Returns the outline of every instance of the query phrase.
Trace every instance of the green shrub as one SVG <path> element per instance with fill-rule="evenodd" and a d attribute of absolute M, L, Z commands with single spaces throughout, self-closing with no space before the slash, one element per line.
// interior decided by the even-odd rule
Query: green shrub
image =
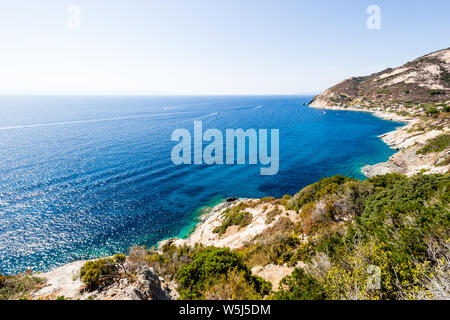
<path fill-rule="evenodd" d="M 159 275 L 169 280 L 173 280 L 176 274 L 180 268 L 184 265 L 192 262 L 195 256 L 204 251 L 205 247 L 196 243 L 194 246 L 189 246 L 185 245 L 181 246 L 176 246 L 172 244 L 167 243 L 158 251 L 149 251 L 145 259 L 149 266 L 154 268 Z"/>
<path fill-rule="evenodd" d="M 428 140 L 426 145 L 417 151 L 418 154 L 425 154 L 433 152 L 439 152 L 444 150 L 450 147 L 450 134 L 442 134 L 432 139 Z"/>
<path fill-rule="evenodd" d="M 81 267 L 80 271 L 80 275 L 81 279 L 86 285 L 88 289 L 92 291 L 96 289 L 102 284 L 106 282 L 115 276 L 116 276 L 119 270 L 118 268 L 118 264 L 122 264 L 125 260 L 126 256 L 122 254 L 118 254 L 111 258 L 104 258 L 87 262 Z"/>
<path fill-rule="evenodd" d="M 317 190 L 324 190 L 318 186 L 308 187 L 298 194 L 302 197 L 299 203 L 308 203 L 302 207 L 300 224 L 310 223 L 307 242 L 284 247 L 275 256 L 279 259 L 284 253 L 291 255 L 288 264 L 295 265 L 296 261 L 311 262 L 311 257 L 322 251 L 330 258 L 331 268 L 326 276 L 313 279 L 319 288 L 323 287 L 327 298 L 336 299 L 397 299 L 405 296 L 406 291 L 410 292 L 431 276 L 432 266 L 436 263 L 436 254 L 430 254 L 430 241 L 448 244 L 450 237 L 450 213 L 449 209 L 450 191 L 450 174 L 417 175 L 409 178 L 398 173 L 371 178 L 363 182 L 351 181 L 332 187 L 333 194 L 320 202 L 323 217 L 317 221 Z M 297 283 L 293 278 L 287 278 L 274 298 L 283 299 L 305 299 L 303 292 L 302 275 Z M 278 240 L 272 240 L 246 251 L 250 259 L 257 256 L 259 260 L 277 251 L 274 247 Z M 381 272 L 380 290 L 367 290 L 368 270 L 372 266 L 379 267 Z M 332 222 L 341 215 L 351 213 L 355 219 L 340 223 Z M 308 220 L 311 214 L 316 215 L 315 219 Z M 305 232 L 305 228 L 300 228 L 301 233 Z M 295 228 L 290 232 L 297 232 Z"/>
<path fill-rule="evenodd" d="M 238 272 L 234 270 L 226 275 L 221 275 L 218 279 L 213 279 L 206 284 L 202 298 L 209 300 L 259 300 L 264 298 L 264 295 L 257 291 L 254 284 L 246 279 L 245 271 Z"/>
<path fill-rule="evenodd" d="M 221 248 L 209 247 L 197 255 L 191 263 L 183 265 L 178 271 L 175 278 L 179 286 L 181 297 L 183 299 L 190 299 L 201 298 L 205 289 L 206 285 L 233 272 L 243 273 L 243 276 L 248 283 L 252 285 L 257 293 L 263 295 L 267 295 L 271 289 L 271 284 L 259 277 L 252 276 L 250 269 L 244 263 L 241 255 L 232 251 L 228 248 Z"/>
<path fill-rule="evenodd" d="M 436 115 L 440 113 L 440 111 L 435 107 L 430 107 L 426 112 L 427 115 L 430 116 Z"/>
<path fill-rule="evenodd" d="M 406 281 L 412 277 L 412 271 L 404 271 L 403 275 L 395 271 L 396 266 L 405 266 L 411 261 L 422 261 L 427 259 L 428 242 L 432 239 L 440 239 L 447 240 L 450 236 L 450 213 L 448 209 L 448 203 L 450 196 L 450 175 L 418 175 L 411 178 L 401 180 L 368 198 L 363 215 L 356 220 L 355 231 L 348 232 L 348 242 L 352 242 L 356 236 L 365 241 L 371 240 L 377 243 L 383 243 L 383 250 L 387 252 L 391 267 L 390 272 L 395 276 Z"/>
<path fill-rule="evenodd" d="M 437 89 L 433 89 L 435 90 L 430 90 L 429 94 L 432 96 L 437 95 L 441 95 L 445 94 L 445 91 L 443 90 Z"/>
<path fill-rule="evenodd" d="M 43 282 L 43 279 L 37 277 L 33 277 L 28 275 L 24 275 L 4 276 L 0 274 L 0 300 L 9 300 L 24 299 L 28 299 L 32 291 L 40 287 Z"/>
<path fill-rule="evenodd" d="M 275 219 L 275 217 L 281 214 L 282 210 L 277 207 L 269 211 L 266 215 L 266 219 L 265 223 L 268 224 L 272 223 Z"/>
<path fill-rule="evenodd" d="M 403 180 L 407 179 L 407 177 L 401 174 L 397 173 L 389 173 L 391 174 L 382 175 L 378 175 L 374 177 L 368 179 L 367 181 L 379 190 L 379 189 L 383 189 L 387 187 L 390 187 L 396 183 Z"/>
<path fill-rule="evenodd" d="M 282 204 L 280 205 L 287 206 L 288 204 L 290 199 L 291 201 L 292 197 L 291 195 L 284 195 L 280 202 Z"/>
<path fill-rule="evenodd" d="M 223 219 L 223 223 L 212 231 L 221 235 L 225 233 L 227 229 L 231 226 L 236 225 L 240 227 L 244 227 L 248 225 L 252 222 L 252 215 L 248 212 L 243 210 L 249 206 L 242 202 L 232 208 L 228 208 L 222 213 Z"/>
<path fill-rule="evenodd" d="M 450 86 L 450 73 L 446 71 L 446 70 L 442 68 L 442 70 L 440 76 L 442 81 L 448 86 Z"/>
<path fill-rule="evenodd" d="M 328 178 L 323 178 L 319 180 L 319 182 L 310 185 L 304 188 L 299 192 L 290 200 L 288 204 L 288 208 L 298 211 L 304 205 L 318 200 L 322 198 L 323 196 L 332 194 L 336 192 L 339 186 L 349 181 L 357 181 L 357 180 L 339 175 Z"/>
<path fill-rule="evenodd" d="M 291 275 L 284 278 L 280 281 L 280 289 L 274 294 L 274 298 L 278 300 L 323 300 L 326 298 L 324 289 L 320 282 L 313 277 L 305 273 L 304 269 L 295 268 Z"/>
<path fill-rule="evenodd" d="M 392 93 L 391 90 L 384 88 L 385 89 L 381 89 L 376 92 L 381 95 L 383 94 L 384 95 L 390 95 Z"/>

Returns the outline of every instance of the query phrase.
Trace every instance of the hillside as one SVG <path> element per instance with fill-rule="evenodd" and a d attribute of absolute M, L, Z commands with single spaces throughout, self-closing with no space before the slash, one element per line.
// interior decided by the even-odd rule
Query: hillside
<path fill-rule="evenodd" d="M 414 60 L 394 69 L 390 68 L 368 76 L 355 77 L 345 80 L 334 86 L 317 96 L 311 101 L 311 105 L 316 107 L 335 106 L 345 107 L 346 106 L 354 106 L 371 108 L 396 106 L 400 107 L 408 105 L 429 104 L 441 103 L 450 100 L 450 47 L 421 57 Z"/>
<path fill-rule="evenodd" d="M 164 242 L 157 248 L 132 247 L 127 256 L 119 254 L 113 257 L 72 263 L 45 274 L 28 274 L 0 278 L 0 298 L 13 299 L 220 299 L 388 299 L 450 299 L 450 212 L 449 208 L 450 190 L 450 175 L 417 175 L 409 178 L 399 174 L 390 174 L 361 181 L 341 176 L 326 178 L 304 188 L 292 197 L 253 199 L 239 199 L 219 204 L 203 217 L 195 232 L 187 240 L 173 239 Z"/>
<path fill-rule="evenodd" d="M 450 167 L 450 47 L 421 57 L 394 69 L 389 69 L 367 76 L 348 79 L 328 89 L 314 98 L 310 103 L 309 107 L 337 110 L 349 110 L 370 112 L 382 118 L 407 123 L 407 125 L 389 133 L 383 134 L 380 138 L 394 149 L 400 150 L 386 162 L 368 166 L 361 170 L 368 177 L 395 172 L 410 176 L 420 173 L 449 173 Z"/>

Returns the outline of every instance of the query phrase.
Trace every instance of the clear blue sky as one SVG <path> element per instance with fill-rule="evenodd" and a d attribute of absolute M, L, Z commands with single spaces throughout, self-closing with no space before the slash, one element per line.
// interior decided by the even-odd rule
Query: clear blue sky
<path fill-rule="evenodd" d="M 0 1 L 0 93 L 35 93 L 194 94 L 289 94 L 318 92 L 350 76 L 365 75 L 402 64 L 424 54 L 450 46 L 450 1 L 378 0 L 309 0 L 122 0 L 22 0 Z M 366 8 L 373 3 L 381 8 L 381 30 L 369 30 L 366 26 L 367 15 Z M 67 29 L 66 22 L 69 16 L 66 10 L 69 5 L 78 5 L 81 10 L 81 28 L 76 30 Z"/>

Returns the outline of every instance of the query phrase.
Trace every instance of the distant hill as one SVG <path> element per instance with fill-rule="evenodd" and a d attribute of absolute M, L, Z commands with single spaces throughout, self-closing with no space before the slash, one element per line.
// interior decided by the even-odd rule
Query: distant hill
<path fill-rule="evenodd" d="M 450 48 L 442 50 L 425 55 L 394 69 L 390 68 L 380 72 L 367 76 L 355 77 L 345 80 L 334 86 L 328 89 L 321 94 L 313 98 L 311 105 L 316 107 L 335 106 L 339 106 L 343 107 L 355 104 L 359 104 L 364 107 L 381 106 L 401 104 L 440 103 L 450 100 Z"/>

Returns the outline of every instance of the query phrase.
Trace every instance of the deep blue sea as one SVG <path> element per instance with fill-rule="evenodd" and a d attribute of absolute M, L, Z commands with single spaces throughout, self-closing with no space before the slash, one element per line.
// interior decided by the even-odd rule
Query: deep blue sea
<path fill-rule="evenodd" d="M 366 113 L 343 111 L 326 111 L 308 108 L 302 104 L 310 101 L 311 97 L 301 96 L 107 97 L 0 97 L 0 273 L 9 274 L 23 271 L 28 268 L 44 271 L 71 261 L 124 252 L 133 244 L 152 246 L 162 239 L 186 235 L 195 224 L 201 207 L 214 204 L 229 196 L 246 197 L 281 196 L 293 193 L 323 177 L 339 174 L 364 179 L 359 169 L 363 166 L 387 160 L 394 152 L 376 136 L 403 125 L 397 122 L 385 121 Z M 192 132 L 194 120 L 203 120 L 203 129 L 214 128 L 222 130 L 229 128 L 280 129 L 280 171 L 275 176 L 260 176 L 260 165 L 174 165 L 171 160 L 171 151 L 176 142 L 170 142 L 173 129 L 186 128 Z"/>

